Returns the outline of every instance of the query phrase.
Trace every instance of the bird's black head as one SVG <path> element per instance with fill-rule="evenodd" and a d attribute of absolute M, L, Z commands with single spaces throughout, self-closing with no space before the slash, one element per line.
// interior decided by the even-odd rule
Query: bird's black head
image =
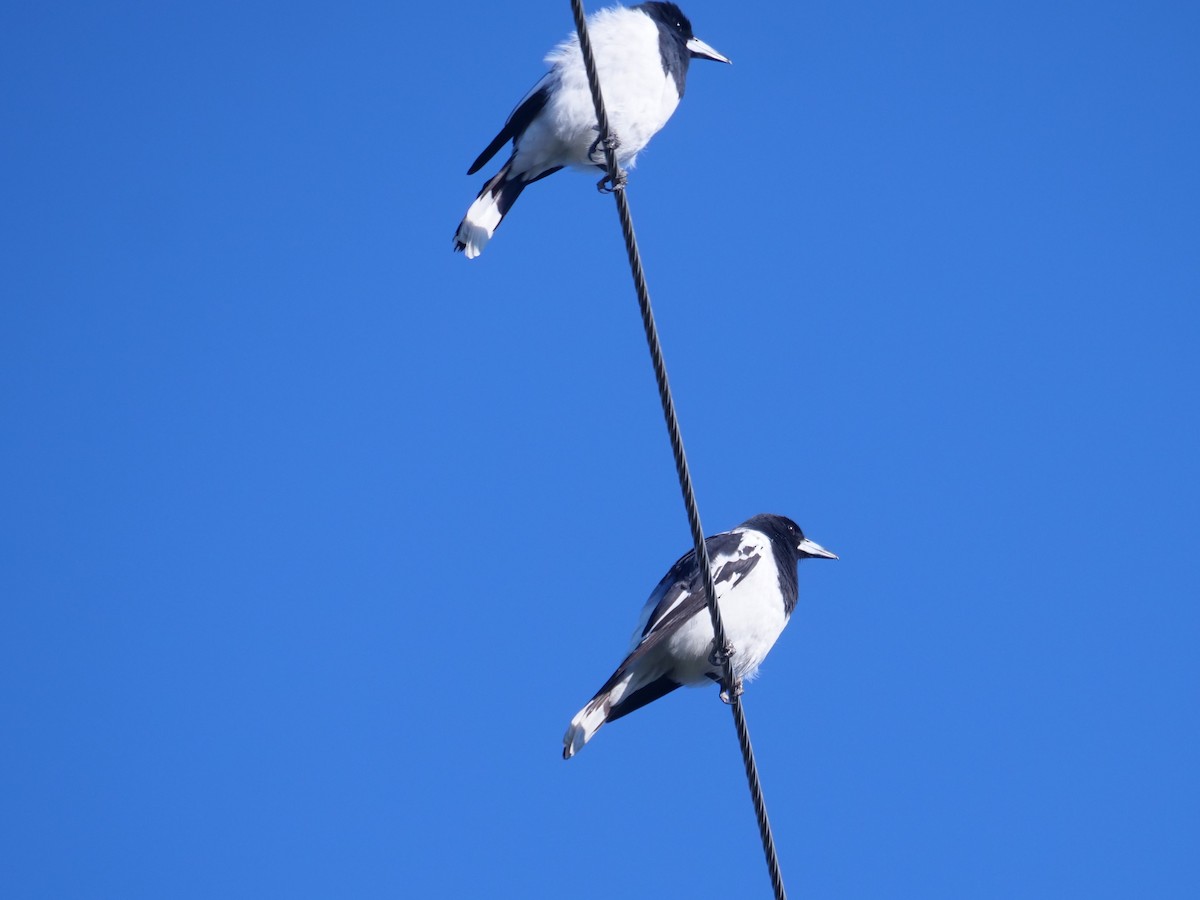
<path fill-rule="evenodd" d="M 641 9 L 658 23 L 677 34 L 681 43 L 685 43 L 694 37 L 691 23 L 677 4 L 666 2 L 646 2 L 634 8 Z"/>
<path fill-rule="evenodd" d="M 663 51 L 665 64 L 669 55 L 664 45 L 669 41 L 675 47 L 681 58 L 679 65 L 686 74 L 687 62 L 692 58 L 700 58 L 729 63 L 728 59 L 694 35 L 691 22 L 676 4 L 668 2 L 647 2 L 632 8 L 642 11 L 658 24 L 660 29 L 660 47 Z"/>
<path fill-rule="evenodd" d="M 784 516 L 769 514 L 759 514 L 750 519 L 743 525 L 767 533 L 778 546 L 786 546 L 798 559 L 813 558 L 837 559 L 837 556 L 806 537 L 800 527 L 792 520 Z"/>

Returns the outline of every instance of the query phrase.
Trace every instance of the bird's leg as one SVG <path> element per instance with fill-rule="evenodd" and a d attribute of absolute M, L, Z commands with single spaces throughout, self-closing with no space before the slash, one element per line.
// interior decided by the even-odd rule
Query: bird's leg
<path fill-rule="evenodd" d="M 741 679 L 734 678 L 732 692 L 724 677 L 729 660 L 735 651 L 732 644 L 727 642 L 723 649 L 719 649 L 714 645 L 709 657 L 709 662 L 721 671 L 721 674 L 706 673 L 710 679 L 722 687 L 720 695 L 721 700 L 727 704 L 732 703 L 734 698 L 742 696 L 743 686 Z"/>
<path fill-rule="evenodd" d="M 624 189 L 627 181 L 626 173 L 617 165 L 615 178 L 607 171 L 607 161 L 606 148 L 612 150 L 614 155 L 620 146 L 620 141 L 615 134 L 610 133 L 606 143 L 599 135 L 588 150 L 588 158 L 606 173 L 597 183 L 597 189 L 602 193 L 611 193 Z M 596 161 L 599 157 L 601 161 Z"/>

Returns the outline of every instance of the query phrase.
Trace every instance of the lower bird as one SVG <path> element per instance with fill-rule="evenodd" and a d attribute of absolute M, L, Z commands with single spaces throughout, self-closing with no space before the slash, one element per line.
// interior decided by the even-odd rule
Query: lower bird
<path fill-rule="evenodd" d="M 516 106 L 499 132 L 466 173 L 475 174 L 511 139 L 512 155 L 498 173 L 487 181 L 456 230 L 453 247 L 471 259 L 479 255 L 525 187 L 568 166 L 594 171 L 606 168 L 604 151 L 599 142 L 596 115 L 577 34 L 572 34 L 545 58 L 551 69 Z M 588 18 L 588 29 L 609 121 L 612 140 L 619 166 L 633 166 L 637 155 L 667 122 L 683 97 L 690 59 L 698 58 L 730 63 L 728 59 L 695 36 L 690 22 L 675 3 L 646 2 L 636 6 L 602 9 Z"/>
<path fill-rule="evenodd" d="M 722 622 L 733 649 L 734 686 L 723 685 L 724 671 L 713 657 L 713 631 L 703 582 L 694 549 L 678 560 L 654 589 L 644 607 L 627 657 L 593 698 L 574 716 L 564 736 L 563 759 L 576 755 L 602 725 L 622 717 L 684 685 L 695 686 L 716 682 L 726 689 L 739 690 L 742 681 L 752 679 L 786 625 L 798 599 L 797 562 L 807 558 L 837 559 L 836 555 L 807 538 L 797 524 L 784 516 L 760 513 L 730 531 L 705 539 Z"/>

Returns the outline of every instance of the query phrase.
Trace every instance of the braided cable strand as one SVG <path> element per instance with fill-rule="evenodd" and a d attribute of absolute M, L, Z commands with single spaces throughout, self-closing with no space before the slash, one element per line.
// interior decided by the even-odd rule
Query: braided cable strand
<path fill-rule="evenodd" d="M 732 654 L 737 650 L 729 644 L 718 607 L 710 561 L 663 356 L 624 184 L 624 175 L 618 164 L 581 0 L 570 0 L 599 127 L 599 146 L 603 148 L 607 169 L 607 179 L 615 198 L 647 341 L 681 490 L 703 582 L 714 634 L 713 660 L 723 667 L 724 683 L 743 757 L 747 779 L 759 827 L 763 847 L 776 900 L 787 899 L 741 699 L 741 686 L 734 676 Z"/>

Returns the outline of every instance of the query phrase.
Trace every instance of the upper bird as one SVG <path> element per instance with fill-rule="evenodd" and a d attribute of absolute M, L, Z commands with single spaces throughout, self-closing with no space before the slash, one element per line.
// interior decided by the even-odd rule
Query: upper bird
<path fill-rule="evenodd" d="M 572 34 L 545 57 L 551 68 L 513 110 L 503 128 L 469 168 L 468 176 L 479 170 L 511 139 L 514 151 L 501 170 L 485 184 L 458 227 L 453 246 L 470 258 L 478 257 L 524 187 L 567 166 L 584 169 L 605 168 L 604 152 L 598 141 L 598 126 L 577 33 Z M 693 35 L 691 23 L 675 3 L 648 2 L 632 7 L 614 7 L 601 10 L 588 17 L 588 27 L 619 165 L 632 167 L 638 154 L 671 117 L 683 95 L 690 58 L 700 58 L 729 63 L 728 59 Z"/>
<path fill-rule="evenodd" d="M 604 723 L 617 719 L 684 685 L 694 686 L 723 680 L 723 668 L 711 660 L 714 633 L 694 549 L 677 561 L 651 593 L 635 630 L 629 654 L 601 689 L 572 720 L 564 736 L 564 760 L 578 752 Z M 783 516 L 760 513 L 734 529 L 705 539 L 719 607 L 727 638 L 733 646 L 734 691 L 739 690 L 741 681 L 752 679 L 789 620 L 798 598 L 797 562 L 806 558 L 838 559 L 836 555 L 807 538 L 795 522 Z"/>

